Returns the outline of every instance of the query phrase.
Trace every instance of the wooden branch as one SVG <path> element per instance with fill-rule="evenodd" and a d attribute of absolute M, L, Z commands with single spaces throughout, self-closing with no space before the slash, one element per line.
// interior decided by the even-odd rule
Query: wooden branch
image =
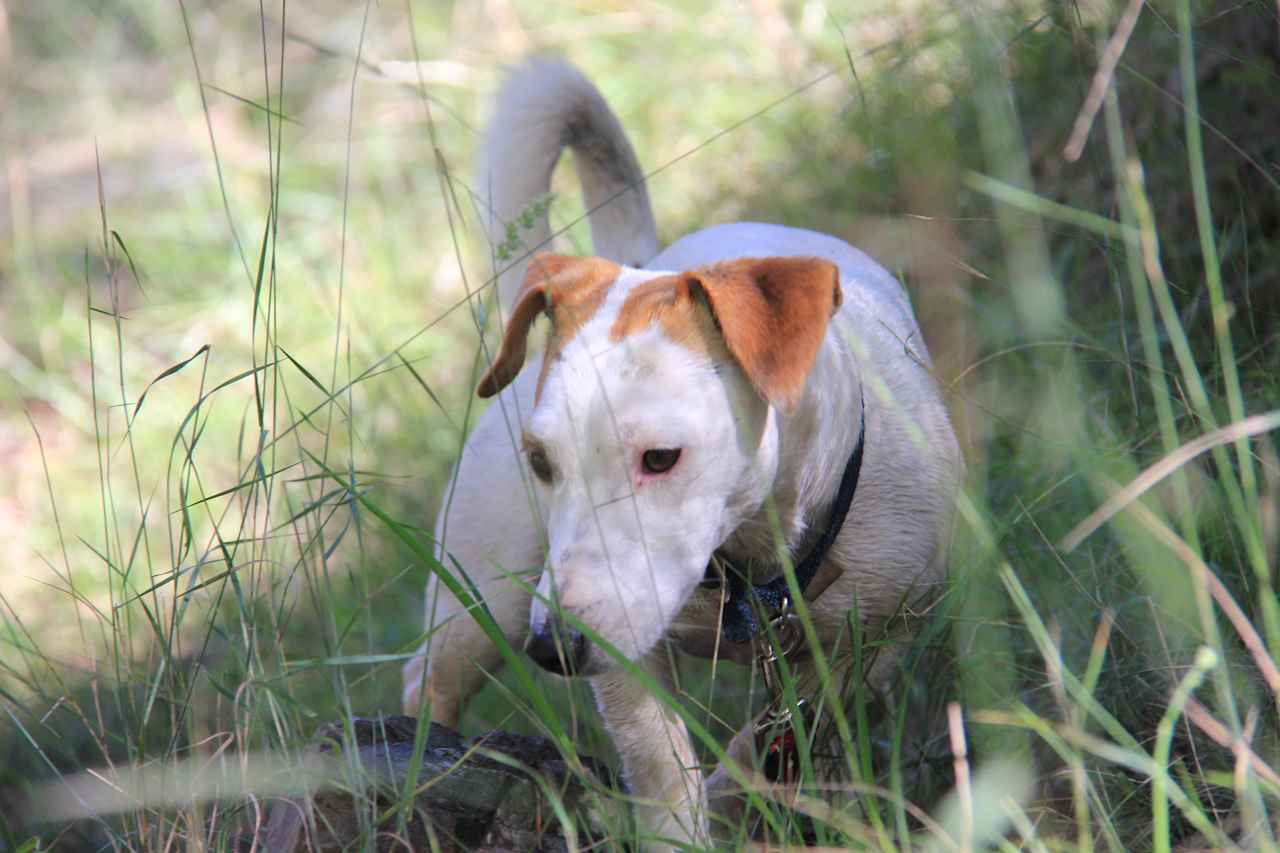
<path fill-rule="evenodd" d="M 355 762 L 343 752 L 344 728 L 341 722 L 321 727 L 309 752 L 324 757 L 333 772 L 320 774 L 328 783 L 309 795 L 276 801 L 257 839 L 257 849 L 270 853 L 293 853 L 369 849 L 361 844 L 376 827 L 376 850 L 415 850 L 566 851 L 570 835 L 584 848 L 595 838 L 626 831 L 629 818 L 616 798 L 605 796 L 604 771 L 590 758 L 577 757 L 575 768 L 547 738 L 494 732 L 468 739 L 445 727 L 432 722 L 423 752 L 411 815 L 399 831 L 400 811 L 411 763 L 418 720 L 403 716 L 385 716 L 373 719 L 354 718 Z M 557 800 L 574 825 L 566 830 L 557 818 L 553 802 Z"/>

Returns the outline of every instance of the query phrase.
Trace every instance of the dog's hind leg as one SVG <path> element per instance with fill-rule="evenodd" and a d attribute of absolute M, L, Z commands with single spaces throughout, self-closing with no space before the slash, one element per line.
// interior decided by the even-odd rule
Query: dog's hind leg
<path fill-rule="evenodd" d="M 452 573 L 473 598 L 478 594 L 509 643 L 520 649 L 527 633 L 532 584 L 536 584 L 543 562 L 539 521 L 522 474 L 523 461 L 513 445 L 506 418 L 515 414 L 515 408 L 501 404 L 490 407 L 481 417 L 466 444 L 436 525 L 437 553 L 444 570 Z M 435 575 L 428 583 L 425 613 L 427 637 L 417 654 L 404 665 L 402 703 L 406 714 L 416 714 L 422 702 L 430 702 L 431 719 L 456 727 L 466 700 L 485 684 L 486 672 L 493 672 L 501 663 L 501 653 L 469 611 Z"/>

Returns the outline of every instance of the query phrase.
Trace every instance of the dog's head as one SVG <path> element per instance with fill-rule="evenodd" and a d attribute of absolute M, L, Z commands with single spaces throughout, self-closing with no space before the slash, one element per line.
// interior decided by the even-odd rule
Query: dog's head
<path fill-rule="evenodd" d="M 543 314 L 552 322 L 531 417 L 524 425 L 523 444 L 528 467 L 542 494 L 548 517 L 548 556 L 530 615 L 530 652 L 547 669 L 590 675 L 609 669 L 614 659 L 583 639 L 576 622 L 632 660 L 642 657 L 662 637 L 699 582 L 715 549 L 762 504 L 770 490 L 779 464 L 776 415 L 798 404 L 831 318 L 842 300 L 836 266 L 814 258 L 743 259 L 676 274 L 629 269 L 601 259 L 539 254 L 532 262 L 509 319 L 501 349 L 478 388 L 480 397 L 491 397 L 513 380 L 523 366 L 530 327 Z"/>

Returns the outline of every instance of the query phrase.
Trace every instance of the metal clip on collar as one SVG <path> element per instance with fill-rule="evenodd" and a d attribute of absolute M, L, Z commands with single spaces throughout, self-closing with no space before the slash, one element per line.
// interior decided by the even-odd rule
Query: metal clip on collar
<path fill-rule="evenodd" d="M 779 608 L 769 620 L 767 630 L 752 637 L 757 665 L 768 694 L 766 710 L 753 730 L 757 746 L 764 758 L 763 772 L 769 780 L 786 784 L 798 783 L 800 779 L 800 760 L 798 736 L 795 719 L 797 713 L 805 720 L 805 729 L 811 737 L 816 717 L 808 700 L 797 697 L 794 705 L 786 703 L 778 666 L 779 661 L 786 659 L 800 648 L 804 640 L 802 627 L 788 595 L 782 599 Z"/>
<path fill-rule="evenodd" d="M 768 630 L 755 635 L 751 641 L 755 647 L 755 655 L 771 704 L 780 699 L 781 693 L 781 685 L 776 667 L 778 660 L 786 658 L 799 649 L 803 642 L 803 633 L 798 616 L 793 609 L 791 599 L 787 597 L 782 600 L 782 605 L 769 622 Z"/>

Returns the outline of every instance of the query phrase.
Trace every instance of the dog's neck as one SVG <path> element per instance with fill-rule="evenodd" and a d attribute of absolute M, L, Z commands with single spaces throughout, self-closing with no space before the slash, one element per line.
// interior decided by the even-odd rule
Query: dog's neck
<path fill-rule="evenodd" d="M 808 543 L 819 534 L 837 494 L 842 474 L 858 440 L 863 401 L 860 377 L 855 362 L 833 334 L 829 334 L 819 353 L 803 395 L 795 410 L 789 414 L 775 413 L 777 420 L 776 439 L 779 462 L 770 497 L 729 538 L 721 549 L 743 566 L 754 564 L 764 571 L 755 581 L 767 580 L 776 564 L 777 527 L 793 558 L 803 554 Z"/>

